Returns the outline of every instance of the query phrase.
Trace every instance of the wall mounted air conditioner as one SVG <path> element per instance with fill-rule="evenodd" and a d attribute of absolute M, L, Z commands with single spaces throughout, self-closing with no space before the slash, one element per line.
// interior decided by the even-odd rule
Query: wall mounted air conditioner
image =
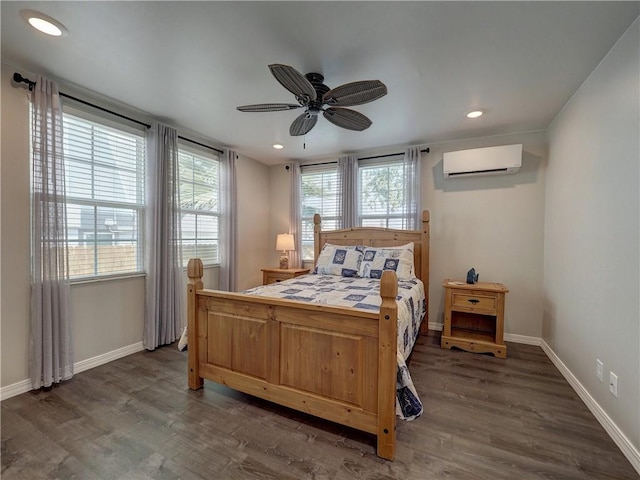
<path fill-rule="evenodd" d="M 449 152 L 443 153 L 443 168 L 444 178 L 448 179 L 453 178 L 483 175 L 512 174 L 518 172 L 522 164 L 522 144 L 516 144 L 514 145 L 508 145 Z"/>

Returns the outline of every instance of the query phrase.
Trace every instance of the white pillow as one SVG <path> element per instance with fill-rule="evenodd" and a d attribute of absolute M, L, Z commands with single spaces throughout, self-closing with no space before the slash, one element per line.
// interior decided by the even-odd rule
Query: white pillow
<path fill-rule="evenodd" d="M 317 261 L 314 273 L 326 275 L 337 275 L 347 277 L 354 277 L 358 276 L 358 272 L 363 255 L 364 246 L 342 246 L 329 244 L 325 244 L 322 249 Z"/>
<path fill-rule="evenodd" d="M 405 245 L 389 247 L 366 247 L 364 253 L 362 261 L 359 269 L 358 276 L 365 278 L 381 278 L 383 270 L 394 270 L 399 280 L 410 280 L 415 277 L 414 272 L 414 243 L 412 242 Z"/>

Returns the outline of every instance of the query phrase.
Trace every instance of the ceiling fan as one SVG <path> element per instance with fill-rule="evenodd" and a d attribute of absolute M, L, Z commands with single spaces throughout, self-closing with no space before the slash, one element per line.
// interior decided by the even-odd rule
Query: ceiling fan
<path fill-rule="evenodd" d="M 296 118 L 290 126 L 290 136 L 296 136 L 305 135 L 314 127 L 321 111 L 324 117 L 333 124 L 346 129 L 360 131 L 367 129 L 372 123 L 368 117 L 354 110 L 345 107 L 364 104 L 375 100 L 387 94 L 387 89 L 384 83 L 378 80 L 370 80 L 354 82 L 342 85 L 332 89 L 323 84 L 324 76 L 318 73 L 309 73 L 303 75 L 291 66 L 280 64 L 271 64 L 269 69 L 278 82 L 296 97 L 298 104 L 280 103 L 255 104 L 236 107 L 241 112 L 268 112 L 299 109 L 304 108 L 305 112 Z"/>

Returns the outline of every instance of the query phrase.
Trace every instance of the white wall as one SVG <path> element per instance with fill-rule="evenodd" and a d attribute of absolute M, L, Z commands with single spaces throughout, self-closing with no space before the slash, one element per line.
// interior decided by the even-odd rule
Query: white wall
<path fill-rule="evenodd" d="M 290 187 L 290 180 L 291 170 L 287 170 L 284 164 L 270 167 L 270 203 L 272 207 L 270 214 L 270 226 L 268 244 L 269 261 L 268 266 L 274 268 L 279 267 L 279 259 L 282 252 L 275 250 L 276 240 L 277 233 L 289 233 Z"/>
<path fill-rule="evenodd" d="M 238 290 L 242 290 L 262 284 L 262 274 L 261 269 L 270 265 L 269 257 L 272 249 L 272 244 L 269 233 L 270 223 L 270 203 L 269 199 L 270 185 L 270 169 L 265 165 L 241 156 L 237 162 L 238 216 L 238 266 L 237 270 L 238 278 Z"/>
<path fill-rule="evenodd" d="M 1 279 L 2 286 L 0 304 L 1 356 L 1 385 L 5 386 L 28 378 L 28 354 L 27 347 L 29 323 L 29 284 L 30 280 L 29 225 L 30 212 L 29 193 L 29 113 L 28 89 L 14 89 L 9 82 L 13 71 L 3 63 L 0 75 L 1 115 L 1 162 L 0 171 L 1 191 L 0 203 L 2 222 L 0 226 L 2 248 L 0 252 Z"/>
<path fill-rule="evenodd" d="M 565 364 L 635 446 L 640 451 L 640 282 L 639 278 L 640 212 L 640 117 L 639 19 L 635 21 L 581 87 L 551 126 L 546 198 L 544 288 L 545 303 L 543 337 Z M 608 393 L 608 371 L 618 374 L 618 399 Z M 601 383 L 595 377 L 596 357 L 604 362 L 605 382 Z"/>
<path fill-rule="evenodd" d="M 10 80 L 15 68 L 2 63 L 1 78 L 1 117 L 2 123 L 0 208 L 1 212 L 1 314 L 0 318 L 1 342 L 1 388 L 25 381 L 28 377 L 29 293 L 29 267 L 30 263 L 29 242 L 29 190 L 29 112 L 28 89 L 12 87 Z M 143 276 L 131 278 L 75 284 L 71 288 L 71 317 L 73 333 L 74 363 L 84 362 L 120 349 L 141 348 L 143 326 L 145 281 Z M 239 288 L 243 289 L 260 284 L 262 280 L 260 269 L 264 265 L 268 265 L 267 244 L 269 229 L 269 168 L 251 159 L 240 157 L 237 162 L 239 259 L 238 264 Z M 217 288 L 218 268 L 210 268 L 205 271 L 204 283 L 206 287 Z"/>

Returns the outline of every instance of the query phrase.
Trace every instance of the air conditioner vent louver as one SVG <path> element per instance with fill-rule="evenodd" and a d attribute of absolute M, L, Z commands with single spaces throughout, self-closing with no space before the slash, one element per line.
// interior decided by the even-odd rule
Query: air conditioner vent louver
<path fill-rule="evenodd" d="M 485 175 L 514 174 L 520 170 L 522 163 L 522 144 L 499 146 L 449 152 L 445 152 L 443 156 L 443 172 L 445 178 L 454 178 Z"/>

